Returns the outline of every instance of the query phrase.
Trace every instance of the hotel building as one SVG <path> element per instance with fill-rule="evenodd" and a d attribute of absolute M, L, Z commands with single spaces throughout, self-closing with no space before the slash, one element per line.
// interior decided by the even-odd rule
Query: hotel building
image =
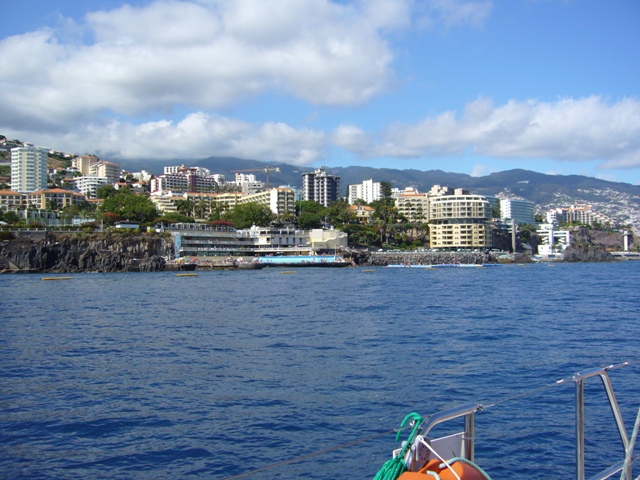
<path fill-rule="evenodd" d="M 455 189 L 451 194 L 449 189 L 444 190 L 445 194 L 439 194 L 443 191 L 440 186 L 434 186 L 431 191 L 429 197 L 430 243 L 432 248 L 446 249 L 461 248 L 469 249 L 486 248 L 491 245 L 491 238 L 489 224 L 491 217 L 491 205 L 484 196 L 469 194 L 465 189 Z M 431 196 L 431 192 L 436 194 Z"/>
<path fill-rule="evenodd" d="M 410 222 L 421 222 L 425 223 L 429 221 L 429 199 L 428 195 L 419 193 L 415 188 L 407 187 L 406 189 L 395 194 L 395 204 L 398 212 L 406 218 Z"/>

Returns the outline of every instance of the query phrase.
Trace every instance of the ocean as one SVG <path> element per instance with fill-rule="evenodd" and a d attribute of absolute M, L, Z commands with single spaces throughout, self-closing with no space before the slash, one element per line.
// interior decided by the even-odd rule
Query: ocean
<path fill-rule="evenodd" d="M 362 268 L 237 271 L 215 271 L 180 277 L 173 273 L 73 274 L 69 280 L 41 281 L 50 274 L 0 276 L 0 479 L 165 479 L 188 478 L 311 479 L 372 478 L 398 445 L 392 432 L 408 413 L 430 414 L 473 401 L 486 407 L 476 415 L 476 460 L 493 478 L 564 479 L 574 477 L 574 383 L 554 383 L 591 368 L 628 361 L 632 365 L 610 373 L 629 434 L 640 406 L 640 261 L 595 264 L 511 265 L 495 268 L 409 269 Z M 588 477 L 622 457 L 622 447 L 599 379 L 586 381 L 586 461 Z M 443 434 L 461 430 L 456 422 Z"/>

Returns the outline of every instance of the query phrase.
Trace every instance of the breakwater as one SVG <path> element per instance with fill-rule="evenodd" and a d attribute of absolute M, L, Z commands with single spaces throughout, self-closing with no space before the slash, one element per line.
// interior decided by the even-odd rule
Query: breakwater
<path fill-rule="evenodd" d="M 495 257 L 489 253 L 477 252 L 431 252 L 427 253 L 372 253 L 361 265 L 382 266 L 402 264 L 421 265 L 456 264 L 472 264 L 495 263 L 497 262 Z"/>

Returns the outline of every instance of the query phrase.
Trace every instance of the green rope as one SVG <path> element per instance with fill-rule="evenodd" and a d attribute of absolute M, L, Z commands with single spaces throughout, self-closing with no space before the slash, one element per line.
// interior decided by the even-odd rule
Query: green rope
<path fill-rule="evenodd" d="M 414 412 L 407 415 L 402 422 L 399 430 L 396 435 L 396 441 L 399 441 L 402 430 L 409 421 L 413 421 L 414 423 L 412 430 L 405 444 L 397 456 L 385 462 L 374 478 L 374 480 L 396 480 L 401 474 L 407 470 L 407 466 L 404 460 L 404 456 L 414 440 L 422 422 L 422 417 L 418 414 Z"/>

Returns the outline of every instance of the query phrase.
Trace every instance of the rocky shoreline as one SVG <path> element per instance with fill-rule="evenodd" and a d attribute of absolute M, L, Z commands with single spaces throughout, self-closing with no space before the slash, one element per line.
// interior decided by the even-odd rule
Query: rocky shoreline
<path fill-rule="evenodd" d="M 153 272 L 171 269 L 171 264 L 165 260 L 174 256 L 174 247 L 172 237 L 157 233 L 126 234 L 112 233 L 60 233 L 43 232 L 38 236 L 27 236 L 0 242 L 0 273 L 23 272 L 52 273 L 101 272 Z M 519 263 L 533 263 L 530 256 L 522 254 L 507 260 L 500 258 L 489 252 L 371 252 L 367 250 L 348 249 L 342 255 L 358 266 L 385 266 L 395 264 L 427 265 L 448 264 Z M 603 246 L 582 243 L 565 249 L 564 262 L 601 262 L 618 261 Z"/>
<path fill-rule="evenodd" d="M 65 233 L 59 234 L 47 233 L 43 239 L 35 240 L 29 237 L 23 237 L 0 243 L 0 271 L 13 272 L 65 273 L 88 272 L 130 272 L 134 271 L 147 272 L 162 271 L 165 267 L 165 259 L 173 256 L 173 243 L 171 238 L 155 234 L 122 235 L 107 233 L 78 234 L 74 233 Z"/>

